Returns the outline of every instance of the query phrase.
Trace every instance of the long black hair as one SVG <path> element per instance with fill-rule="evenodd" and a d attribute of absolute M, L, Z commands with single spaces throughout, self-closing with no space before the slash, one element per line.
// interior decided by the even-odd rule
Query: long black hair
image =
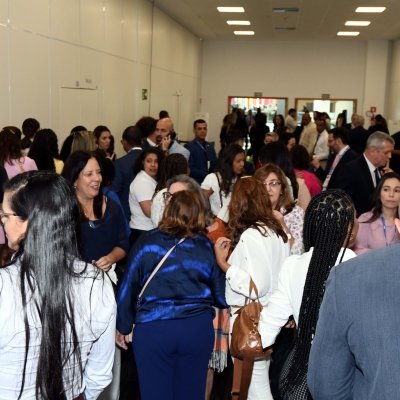
<path fill-rule="evenodd" d="M 101 164 L 98 160 L 95 155 L 89 152 L 85 151 L 74 151 L 68 158 L 65 164 L 62 172 L 62 176 L 70 183 L 71 187 L 73 187 L 81 172 L 85 167 L 91 158 L 95 158 L 101 168 Z M 93 210 L 94 214 L 97 219 L 101 219 L 102 217 L 103 196 L 102 193 L 103 181 L 100 186 L 99 192 L 93 201 Z M 81 212 L 81 219 L 85 218 L 84 217 L 83 209 Z"/>
<path fill-rule="evenodd" d="M 381 192 L 386 180 L 391 179 L 396 179 L 400 181 L 400 176 L 398 173 L 394 172 L 390 172 L 385 174 L 384 174 L 380 180 L 374 192 L 372 202 L 373 205 L 371 218 L 367 221 L 366 222 L 366 223 L 370 223 L 374 221 L 380 217 L 382 213 L 382 209 Z M 397 212 L 397 218 L 398 216 L 398 210 Z"/>
<path fill-rule="evenodd" d="M 188 174 L 188 163 L 186 159 L 182 154 L 175 153 L 164 157 L 159 166 L 160 171 L 159 178 L 155 191 L 154 195 L 156 194 L 161 190 L 167 187 L 167 181 L 177 175 Z"/>
<path fill-rule="evenodd" d="M 327 190 L 316 195 L 311 200 L 305 214 L 304 223 L 303 239 L 305 251 L 309 251 L 313 247 L 313 251 L 307 273 L 299 315 L 298 328 L 298 334 L 295 341 L 294 348 L 283 369 L 280 381 L 280 393 L 283 398 L 311 399 L 306 383 L 306 378 L 308 367 L 308 361 L 312 340 L 315 333 L 319 311 L 323 296 L 326 282 L 331 268 L 335 265 L 340 253 L 341 248 L 347 248 L 354 223 L 355 213 L 354 206 L 351 199 L 343 190 Z M 288 394 L 298 394 L 293 398 Z M 343 251 L 340 261 L 343 257 Z"/>
<path fill-rule="evenodd" d="M 60 157 L 58 149 L 58 140 L 57 136 L 53 130 L 49 129 L 40 129 L 36 134 L 33 143 L 31 144 L 28 156 L 34 160 L 39 170 L 47 170 L 55 172 L 55 167 L 54 158 L 59 159 Z"/>
<path fill-rule="evenodd" d="M 63 377 L 63 371 L 68 359 L 81 366 L 81 356 L 74 317 L 74 297 L 72 289 L 72 279 L 79 274 L 74 271 L 74 262 L 79 256 L 76 232 L 79 215 L 79 206 L 72 189 L 65 179 L 52 172 L 44 171 L 32 171 L 17 175 L 5 184 L 5 192 L 11 193 L 10 206 L 13 212 L 23 220 L 28 222 L 26 232 L 12 262 L 20 264 L 20 288 L 26 337 L 21 389 L 18 399 L 23 396 L 30 338 L 30 329 L 28 321 L 29 308 L 36 311 L 41 323 L 41 340 L 38 358 L 36 382 L 36 397 L 48 400 L 66 399 Z M 82 381 L 82 371 L 81 367 L 79 373 Z"/>
<path fill-rule="evenodd" d="M 157 147 L 148 147 L 143 150 L 138 156 L 134 165 L 133 170 L 135 176 L 142 170 L 144 170 L 144 162 L 146 158 L 149 154 L 154 154 L 157 156 L 158 162 L 158 170 L 157 175 L 155 179 L 158 182 L 161 170 L 160 166 L 162 161 L 164 157 L 164 154 L 162 150 Z"/>
<path fill-rule="evenodd" d="M 217 178 L 219 178 L 219 182 L 220 190 L 227 196 L 232 190 L 232 185 L 234 182 L 234 180 L 239 177 L 234 174 L 232 166 L 235 158 L 238 154 L 244 154 L 244 150 L 240 145 L 236 144 L 231 144 L 224 147 L 221 151 L 218 158 L 218 162 L 216 170 Z"/>

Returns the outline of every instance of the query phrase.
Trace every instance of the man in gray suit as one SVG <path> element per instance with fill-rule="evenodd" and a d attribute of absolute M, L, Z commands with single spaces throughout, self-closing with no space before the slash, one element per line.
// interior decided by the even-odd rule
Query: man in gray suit
<path fill-rule="evenodd" d="M 399 266 L 400 252 L 400 243 L 355 258 L 336 267 L 330 273 L 309 358 L 308 386 L 314 400 L 339 400 L 344 399 L 360 400 L 373 399 L 386 400 L 400 399 L 400 381 L 399 377 L 400 365 L 400 270 Z"/>

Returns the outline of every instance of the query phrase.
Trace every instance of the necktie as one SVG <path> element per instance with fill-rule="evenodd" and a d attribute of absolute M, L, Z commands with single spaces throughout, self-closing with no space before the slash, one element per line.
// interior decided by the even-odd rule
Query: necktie
<path fill-rule="evenodd" d="M 335 158 L 332 164 L 331 168 L 329 172 L 329 173 L 331 176 L 338 163 L 340 161 L 341 155 L 337 154 L 335 157 Z"/>
<path fill-rule="evenodd" d="M 325 179 L 323 183 L 323 191 L 327 189 L 328 187 L 329 182 L 333 172 L 337 165 L 340 160 L 341 156 L 342 155 L 337 154 L 333 162 L 328 174 Z"/>
<path fill-rule="evenodd" d="M 375 181 L 375 187 L 377 186 L 379 182 L 381 177 L 379 171 L 377 167 L 374 171 Z"/>
<path fill-rule="evenodd" d="M 319 139 L 321 135 L 321 133 L 318 133 L 318 135 L 313 148 L 312 154 L 315 154 L 315 149 L 317 145 Z"/>

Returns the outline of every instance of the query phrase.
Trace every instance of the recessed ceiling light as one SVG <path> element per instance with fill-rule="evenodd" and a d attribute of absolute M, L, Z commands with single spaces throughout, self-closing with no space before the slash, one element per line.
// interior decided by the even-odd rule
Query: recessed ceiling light
<path fill-rule="evenodd" d="M 275 13 L 284 13 L 295 12 L 299 12 L 299 8 L 297 7 L 275 7 L 271 10 Z"/>
<path fill-rule="evenodd" d="M 245 11 L 243 7 L 217 7 L 217 10 L 220 12 L 240 13 L 246 12 Z"/>
<path fill-rule="evenodd" d="M 355 11 L 355 12 L 362 13 L 380 13 L 386 10 L 386 7 L 358 7 Z"/>
<path fill-rule="evenodd" d="M 339 36 L 358 36 L 360 32 L 352 31 L 340 31 L 336 34 Z"/>
<path fill-rule="evenodd" d="M 228 25 L 251 25 L 250 21 L 241 20 L 240 22 L 240 20 L 236 21 L 232 20 L 227 20 L 229 21 L 226 21 Z"/>
<path fill-rule="evenodd" d="M 369 26 L 371 22 L 369 21 L 346 21 L 345 26 Z"/>
<path fill-rule="evenodd" d="M 237 35 L 255 35 L 255 32 L 253 31 L 234 31 L 234 34 Z"/>

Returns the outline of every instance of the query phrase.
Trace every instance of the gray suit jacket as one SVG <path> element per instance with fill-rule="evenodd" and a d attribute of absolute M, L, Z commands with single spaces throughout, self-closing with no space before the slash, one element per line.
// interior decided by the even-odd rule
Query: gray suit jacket
<path fill-rule="evenodd" d="M 336 267 L 330 273 L 324 298 L 320 311 L 319 319 L 310 354 L 308 376 L 308 385 L 314 400 L 339 400 L 343 399 L 366 400 L 400 399 L 400 381 L 399 377 L 400 363 L 400 243 L 359 256 Z"/>

